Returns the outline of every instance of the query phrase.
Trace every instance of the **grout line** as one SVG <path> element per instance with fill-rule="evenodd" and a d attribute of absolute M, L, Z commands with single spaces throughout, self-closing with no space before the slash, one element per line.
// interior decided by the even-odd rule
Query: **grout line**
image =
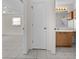
<path fill-rule="evenodd" d="M 34 59 L 38 59 L 38 49 L 36 52 L 36 58 Z"/>

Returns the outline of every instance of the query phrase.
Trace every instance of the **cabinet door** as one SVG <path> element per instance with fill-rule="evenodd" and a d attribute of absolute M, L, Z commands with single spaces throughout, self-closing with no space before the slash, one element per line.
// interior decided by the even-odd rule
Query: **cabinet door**
<path fill-rule="evenodd" d="M 71 45 L 72 47 L 72 42 L 73 36 L 73 32 L 65 32 L 64 35 L 65 37 L 64 42 L 64 46 L 70 47 Z"/>
<path fill-rule="evenodd" d="M 72 44 L 73 32 L 57 32 L 56 34 L 56 38 L 57 42 L 56 40 L 56 46 L 59 47 L 68 47 L 72 46 Z"/>
<path fill-rule="evenodd" d="M 57 32 L 56 35 L 56 45 L 59 46 L 63 46 L 65 37 L 64 36 L 63 32 Z"/>

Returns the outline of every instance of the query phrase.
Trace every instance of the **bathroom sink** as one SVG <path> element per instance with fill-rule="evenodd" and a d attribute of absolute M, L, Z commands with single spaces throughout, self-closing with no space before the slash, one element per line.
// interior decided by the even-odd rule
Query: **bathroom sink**
<path fill-rule="evenodd" d="M 71 30 L 75 28 L 73 28 L 55 28 L 58 30 Z"/>
<path fill-rule="evenodd" d="M 63 32 L 70 31 L 75 31 L 75 29 L 73 28 L 56 28 L 56 31 L 60 31 L 62 32 L 65 31 Z"/>

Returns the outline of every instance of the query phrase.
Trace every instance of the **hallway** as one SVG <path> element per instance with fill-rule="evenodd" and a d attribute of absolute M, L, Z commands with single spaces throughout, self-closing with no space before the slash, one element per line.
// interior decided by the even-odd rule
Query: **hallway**
<path fill-rule="evenodd" d="M 72 47 L 66 47 L 68 46 L 72 46 L 72 43 L 76 42 L 76 40 L 73 40 L 74 35 L 73 34 L 75 31 L 76 33 L 76 25 L 75 27 L 76 21 L 76 15 L 75 0 L 3 0 L 2 9 L 2 27 L 2 55 L 3 59 L 75 59 L 76 57 L 76 49 L 75 45 Z M 57 45 L 63 47 L 63 48 L 58 47 L 56 48 Z"/>

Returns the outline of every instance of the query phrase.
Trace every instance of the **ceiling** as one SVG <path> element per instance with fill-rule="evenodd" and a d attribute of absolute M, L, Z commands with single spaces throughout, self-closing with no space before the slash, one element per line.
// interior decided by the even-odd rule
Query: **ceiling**
<path fill-rule="evenodd" d="M 2 4 L 3 8 L 3 10 L 9 11 L 9 12 L 22 13 L 23 9 L 23 3 L 19 0 L 3 0 Z"/>

